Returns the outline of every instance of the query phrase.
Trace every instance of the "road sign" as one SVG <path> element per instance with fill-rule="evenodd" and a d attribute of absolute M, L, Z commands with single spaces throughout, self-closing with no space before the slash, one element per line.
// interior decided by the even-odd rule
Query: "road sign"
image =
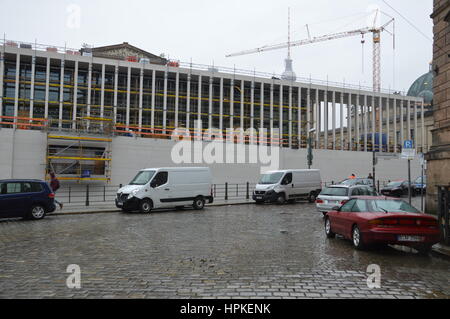
<path fill-rule="evenodd" d="M 377 152 L 375 155 L 378 159 L 379 158 L 387 160 L 394 159 L 398 159 L 398 154 L 394 153 Z"/>
<path fill-rule="evenodd" d="M 405 140 L 403 144 L 403 146 L 401 156 L 402 159 L 412 160 L 414 159 L 416 155 L 416 151 L 414 147 L 414 144 L 412 140 Z"/>

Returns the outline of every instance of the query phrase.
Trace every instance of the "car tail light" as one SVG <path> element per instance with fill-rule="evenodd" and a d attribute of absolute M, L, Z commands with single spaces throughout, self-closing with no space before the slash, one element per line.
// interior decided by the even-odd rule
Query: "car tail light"
<path fill-rule="evenodd" d="M 376 220 L 371 220 L 368 222 L 370 225 L 387 226 L 397 225 L 398 224 L 398 220 L 396 219 L 374 219 Z"/>
<path fill-rule="evenodd" d="M 316 202 L 317 204 L 321 204 L 325 202 L 321 199 L 317 199 Z"/>
<path fill-rule="evenodd" d="M 55 198 L 55 194 L 53 193 L 49 193 L 48 196 L 49 198 L 54 199 Z"/>

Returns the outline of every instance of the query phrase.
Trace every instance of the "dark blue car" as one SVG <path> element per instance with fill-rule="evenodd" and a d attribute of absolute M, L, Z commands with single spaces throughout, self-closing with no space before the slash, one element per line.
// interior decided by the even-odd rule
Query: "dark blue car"
<path fill-rule="evenodd" d="M 29 219 L 41 219 L 45 217 L 46 213 L 50 213 L 54 211 L 56 207 L 54 201 L 54 194 L 46 182 L 39 180 L 24 180 L 13 179 L 9 180 L 0 180 L 0 218 L 21 217 Z"/>

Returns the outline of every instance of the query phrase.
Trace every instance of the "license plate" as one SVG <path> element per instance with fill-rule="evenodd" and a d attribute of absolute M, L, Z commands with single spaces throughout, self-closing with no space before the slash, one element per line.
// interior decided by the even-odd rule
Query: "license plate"
<path fill-rule="evenodd" d="M 398 241 L 409 242 L 422 242 L 424 239 L 424 237 L 418 236 L 414 236 L 400 235 L 398 236 L 397 237 Z"/>
<path fill-rule="evenodd" d="M 256 199 L 262 199 L 262 196 L 256 196 Z"/>
<path fill-rule="evenodd" d="M 117 205 L 119 206 L 123 206 L 123 202 L 118 202 Z"/>

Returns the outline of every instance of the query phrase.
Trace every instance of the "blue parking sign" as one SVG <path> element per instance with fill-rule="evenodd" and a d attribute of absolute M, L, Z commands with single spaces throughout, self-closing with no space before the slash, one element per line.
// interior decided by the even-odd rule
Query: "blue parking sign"
<path fill-rule="evenodd" d="M 403 148 L 406 149 L 410 149 L 414 148 L 413 145 L 413 141 L 411 140 L 406 140 L 405 139 Z"/>

